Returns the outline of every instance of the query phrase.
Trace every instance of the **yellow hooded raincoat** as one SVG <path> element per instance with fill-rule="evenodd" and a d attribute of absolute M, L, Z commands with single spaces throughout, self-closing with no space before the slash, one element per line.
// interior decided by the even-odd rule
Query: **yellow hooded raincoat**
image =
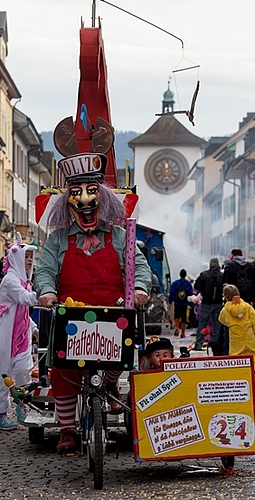
<path fill-rule="evenodd" d="M 255 362 L 255 311 L 251 305 L 240 299 L 239 303 L 235 303 L 231 301 L 227 301 L 225 305 L 222 309 L 219 315 L 219 321 L 229 328 L 229 354 L 232 355 L 252 354 Z"/>

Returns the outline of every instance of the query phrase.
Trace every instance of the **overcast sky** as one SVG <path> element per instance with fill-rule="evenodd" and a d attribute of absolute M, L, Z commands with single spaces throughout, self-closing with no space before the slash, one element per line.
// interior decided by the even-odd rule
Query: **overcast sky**
<path fill-rule="evenodd" d="M 184 43 L 184 52 L 180 41 L 102 2 L 97 0 L 97 16 L 101 17 L 107 64 L 112 123 L 116 130 L 131 130 L 144 133 L 158 118 L 154 115 L 161 112 L 163 94 L 167 87 L 168 80 L 171 75 L 171 89 L 175 95 L 175 110 L 185 110 L 189 108 L 197 80 L 200 79 L 201 86 L 196 105 L 194 128 L 185 116 L 175 115 L 192 133 L 207 139 L 211 136 L 233 134 L 238 128 L 238 124 L 248 112 L 255 111 L 255 28 L 255 0 L 135 0 L 111 0 L 117 5 L 155 24 L 181 38 Z M 30 117 L 39 132 L 53 130 L 58 122 L 67 116 L 76 115 L 77 90 L 79 79 L 79 32 L 81 16 L 87 26 L 91 26 L 91 0 L 1 0 L 1 10 L 7 12 L 8 32 L 9 39 L 6 65 L 23 98 L 17 108 Z M 191 62 L 200 65 L 199 69 L 173 73 L 173 70 L 190 66 Z"/>

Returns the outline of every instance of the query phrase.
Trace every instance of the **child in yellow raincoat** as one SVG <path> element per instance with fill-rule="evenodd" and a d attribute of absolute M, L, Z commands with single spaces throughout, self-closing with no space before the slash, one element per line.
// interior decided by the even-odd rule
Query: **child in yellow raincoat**
<path fill-rule="evenodd" d="M 255 362 L 255 311 L 251 305 L 243 301 L 240 297 L 239 291 L 236 286 L 227 284 L 223 288 L 223 295 L 227 302 L 226 302 L 219 315 L 219 321 L 229 328 L 229 354 L 232 355 L 252 354 Z"/>

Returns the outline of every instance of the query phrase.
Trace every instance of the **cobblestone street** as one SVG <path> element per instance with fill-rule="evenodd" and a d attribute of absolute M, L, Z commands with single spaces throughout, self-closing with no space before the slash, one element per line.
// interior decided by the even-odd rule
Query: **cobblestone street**
<path fill-rule="evenodd" d="M 236 457 L 235 469 L 235 475 L 227 476 L 223 474 L 220 457 L 167 462 L 157 462 L 138 463 L 134 461 L 131 440 L 122 428 L 116 430 L 116 444 L 111 445 L 105 456 L 104 477 L 104 488 L 100 491 L 94 490 L 93 476 L 86 468 L 86 457 L 78 456 L 71 458 L 60 457 L 55 453 L 58 436 L 58 429 L 46 429 L 44 443 L 40 446 L 31 444 L 28 438 L 28 428 L 20 425 L 18 430 L 9 432 L 0 431 L 2 447 L 0 462 L 0 500 L 10 499 L 15 500 L 36 500 L 42 498 L 46 500 L 62 499 L 67 500 L 102 500 L 115 498 L 134 500 L 171 498 L 171 500 L 205 499 L 218 500 L 224 499 L 235 500 L 255 500 L 255 456 L 248 456 Z M 177 357 L 179 345 L 188 345 L 191 341 L 190 335 L 186 340 L 174 339 L 171 333 L 164 332 L 174 343 Z"/>
<path fill-rule="evenodd" d="M 0 463 L 1 474 L 0 485 L 0 499 L 33 500 L 42 498 L 46 500 L 54 499 L 77 500 L 87 499 L 96 500 L 119 498 L 134 500 L 171 498 L 171 500 L 190 499 L 205 499 L 218 500 L 222 499 L 241 500 L 254 500 L 255 474 L 254 468 L 255 462 L 255 457 L 251 456 L 236 458 L 236 476 L 224 477 L 221 473 L 221 462 L 219 458 L 210 459 L 188 460 L 180 462 L 160 462 L 138 463 L 134 462 L 131 443 L 126 434 L 118 432 L 117 446 L 113 445 L 110 450 L 106 453 L 104 471 L 104 486 L 102 491 L 95 491 L 93 484 L 93 475 L 86 469 L 86 457 L 60 458 L 55 451 L 57 440 L 57 429 L 46 431 L 44 444 L 41 446 L 29 444 L 27 428 L 20 426 L 17 431 L 7 432 L 1 432 L 2 448 Z"/>

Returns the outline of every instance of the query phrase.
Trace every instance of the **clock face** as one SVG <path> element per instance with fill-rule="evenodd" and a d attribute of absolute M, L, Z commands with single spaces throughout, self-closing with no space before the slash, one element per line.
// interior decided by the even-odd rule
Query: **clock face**
<path fill-rule="evenodd" d="M 180 170 L 178 165 L 175 161 L 170 158 L 166 158 L 161 160 L 154 166 L 154 173 L 159 182 L 166 184 L 166 185 L 173 182 L 178 178 L 180 174 L 179 170 Z"/>
<path fill-rule="evenodd" d="M 184 187 L 188 180 L 187 175 L 189 168 L 187 161 L 184 156 L 177 151 L 168 149 L 169 150 L 160 150 L 153 154 L 146 162 L 144 171 L 146 180 L 150 187 L 154 190 L 162 194 L 171 194 L 178 191 Z"/>

